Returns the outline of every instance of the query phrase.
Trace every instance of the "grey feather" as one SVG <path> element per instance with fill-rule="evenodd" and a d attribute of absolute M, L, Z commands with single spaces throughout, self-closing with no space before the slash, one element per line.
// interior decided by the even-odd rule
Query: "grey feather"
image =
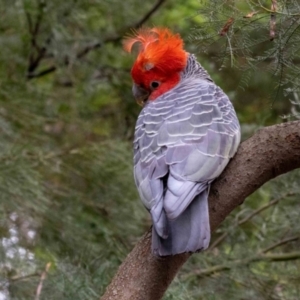
<path fill-rule="evenodd" d="M 180 83 L 171 90 L 162 95 L 153 101 L 148 101 L 141 112 L 137 121 L 134 142 L 134 169 L 135 181 L 142 201 L 151 214 L 153 223 L 153 237 L 152 244 L 153 252 L 158 255 L 170 255 L 185 252 L 194 252 L 208 248 L 210 237 L 208 206 L 208 193 L 211 182 L 219 176 L 235 153 L 240 141 L 240 127 L 233 106 L 224 92 L 214 84 L 207 73 L 196 60 L 194 56 L 190 55 L 185 69 L 182 73 Z"/>
<path fill-rule="evenodd" d="M 194 252 L 204 250 L 208 248 L 210 239 L 210 230 L 208 206 L 208 188 L 197 196 L 184 212 L 177 218 L 173 220 L 169 220 L 167 229 L 169 233 L 167 238 L 161 238 L 153 226 L 152 231 L 152 249 L 154 254 L 161 256 L 172 255 L 185 252 Z"/>

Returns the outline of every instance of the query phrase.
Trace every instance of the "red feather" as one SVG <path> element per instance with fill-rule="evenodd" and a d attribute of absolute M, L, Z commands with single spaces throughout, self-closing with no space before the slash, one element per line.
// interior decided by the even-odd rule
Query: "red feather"
<path fill-rule="evenodd" d="M 164 87 L 163 87 L 151 97 L 153 99 L 163 92 L 165 92 L 176 84 L 179 80 L 179 73 L 183 70 L 186 65 L 188 53 L 183 48 L 183 41 L 179 35 L 180 34 L 173 34 L 168 28 L 158 28 L 156 27 L 152 28 L 142 28 L 134 32 L 134 36 L 126 38 L 123 43 L 124 49 L 130 53 L 135 43 L 139 45 L 137 58 L 133 66 L 131 73 L 134 81 L 139 84 L 147 88 L 152 80 L 160 80 L 165 82 Z"/>
<path fill-rule="evenodd" d="M 178 34 L 173 34 L 169 29 L 165 28 L 159 28 L 155 27 L 151 29 L 149 28 L 142 28 L 135 32 L 134 36 L 126 39 L 123 41 L 124 48 L 127 52 L 131 52 L 132 48 L 135 43 L 139 43 L 139 52 L 136 63 L 138 64 L 141 69 L 144 69 L 146 64 L 151 64 L 161 70 L 165 70 L 167 73 L 169 70 L 176 71 L 180 71 L 184 68 L 186 64 L 187 54 L 183 49 L 183 41 Z"/>

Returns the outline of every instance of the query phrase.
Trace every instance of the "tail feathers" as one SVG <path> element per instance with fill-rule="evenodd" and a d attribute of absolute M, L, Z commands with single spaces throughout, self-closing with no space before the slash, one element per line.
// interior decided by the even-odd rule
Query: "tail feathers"
<path fill-rule="evenodd" d="M 208 200 L 209 186 L 208 188 L 195 197 L 195 198 L 182 214 L 175 219 L 167 219 L 168 237 L 164 239 L 158 235 L 154 226 L 152 230 L 152 250 L 155 255 L 162 256 L 173 255 L 186 252 L 197 252 L 208 248 L 210 240 L 210 229 L 208 205 Z"/>
<path fill-rule="evenodd" d="M 150 210 L 151 215 L 153 224 L 153 227 L 156 233 L 157 234 L 162 238 L 166 238 L 168 235 L 168 229 L 167 224 L 168 224 L 165 212 L 163 208 L 163 199 L 157 202 L 157 204 Z"/>

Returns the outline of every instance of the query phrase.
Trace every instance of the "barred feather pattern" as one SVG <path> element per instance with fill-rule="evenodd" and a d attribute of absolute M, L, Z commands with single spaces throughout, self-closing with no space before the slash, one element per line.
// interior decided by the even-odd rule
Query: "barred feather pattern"
<path fill-rule="evenodd" d="M 142 201 L 146 208 L 150 211 L 153 223 L 152 248 L 154 254 L 162 256 L 186 252 L 196 252 L 207 248 L 210 240 L 210 231 L 208 209 L 208 198 L 210 183 L 219 176 L 235 153 L 240 142 L 240 128 L 234 108 L 226 95 L 212 80 L 204 68 L 198 63 L 193 55 L 189 55 L 187 66 L 181 75 L 181 79 L 177 86 L 153 101 L 148 101 L 140 113 L 136 125 L 134 143 L 134 171 L 135 181 Z"/>

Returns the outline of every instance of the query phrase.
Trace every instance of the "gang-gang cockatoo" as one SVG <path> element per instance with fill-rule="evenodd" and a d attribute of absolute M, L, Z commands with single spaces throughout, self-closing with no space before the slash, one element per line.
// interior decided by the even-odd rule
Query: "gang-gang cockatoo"
<path fill-rule="evenodd" d="M 187 252 L 195 252 L 203 250 L 209 246 L 210 238 L 210 230 L 208 204 L 208 196 L 211 182 L 219 176 L 235 153 L 240 142 L 240 126 L 234 109 L 226 94 L 212 80 L 205 69 L 197 62 L 196 57 L 183 49 L 183 42 L 178 34 L 173 34 L 168 28 L 143 28 L 135 32 L 134 37 L 129 37 L 124 40 L 124 49 L 130 53 L 133 46 L 137 43 L 138 54 L 131 71 L 133 82 L 133 93 L 138 102 L 143 106 L 136 124 L 134 143 L 134 174 L 135 180 L 141 200 L 151 215 L 153 224 L 152 235 L 152 250 L 155 255 L 164 256 Z"/>

